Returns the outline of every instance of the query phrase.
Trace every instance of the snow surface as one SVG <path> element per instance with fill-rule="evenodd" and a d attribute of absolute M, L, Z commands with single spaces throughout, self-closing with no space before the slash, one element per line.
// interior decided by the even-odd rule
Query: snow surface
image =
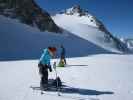
<path fill-rule="evenodd" d="M 86 16 L 71 15 L 63 14 L 56 14 L 56 15 L 52 17 L 56 24 L 62 28 L 80 37 L 97 45 L 109 51 L 115 52 L 119 52 L 120 51 L 116 48 L 115 43 L 116 42 L 112 40 L 111 42 L 107 42 L 106 40 L 108 39 L 106 37 L 107 33 L 105 33 L 99 30 L 97 24 L 96 25 L 96 21 L 91 15 L 90 17 Z M 94 21 L 91 21 L 92 20 Z"/>
<path fill-rule="evenodd" d="M 108 51 L 99 46 L 98 46 L 93 43 L 75 35 L 71 33 L 64 30 L 64 33 L 57 33 L 41 32 L 37 29 L 21 23 L 17 20 L 8 18 L 1 16 L 0 17 L 0 35 L 1 33 L 0 40 L 0 60 L 9 60 L 28 59 L 35 59 L 39 58 L 42 52 L 42 48 L 43 49 L 49 46 L 56 46 L 58 49 L 62 43 L 65 47 L 67 52 L 67 56 L 70 57 L 76 57 L 85 56 L 93 54 L 105 53 L 109 53 L 111 51 Z"/>
<path fill-rule="evenodd" d="M 87 57 L 71 58 L 67 59 L 67 67 L 63 68 L 57 68 L 58 74 L 64 83 L 63 84 L 68 86 L 78 91 L 65 92 L 61 93 L 61 96 L 57 96 L 57 92 L 48 92 L 42 95 L 41 96 L 40 91 L 37 90 L 33 91 L 30 87 L 31 85 L 37 87 L 39 86 L 40 77 L 38 73 L 37 60 L 32 60 L 12 61 L 0 62 L 0 80 L 1 78 L 0 85 L 0 100 L 52 100 L 50 99 L 59 100 L 133 100 L 133 55 L 126 55 L 104 54 L 100 54 L 98 55 L 91 55 Z M 50 73 L 49 78 L 55 78 L 55 73 L 54 72 Z M 54 62 L 54 61 L 58 62 L 60 60 L 56 59 L 55 59 L 51 61 Z"/>

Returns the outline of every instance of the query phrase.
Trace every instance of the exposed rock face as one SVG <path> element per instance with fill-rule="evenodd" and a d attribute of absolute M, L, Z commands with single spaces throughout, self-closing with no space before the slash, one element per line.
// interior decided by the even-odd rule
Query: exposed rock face
<path fill-rule="evenodd" d="M 83 16 L 88 15 L 88 11 L 83 10 L 80 6 L 81 5 L 76 5 L 71 8 L 66 10 L 65 12 L 67 15 L 71 15 L 76 14 L 80 16 Z"/>
<path fill-rule="evenodd" d="M 49 14 L 45 11 L 40 8 L 36 3 L 34 0 L 0 0 L 0 14 L 11 18 L 15 18 L 19 19 L 22 22 L 32 26 L 36 26 L 42 31 L 58 32 L 61 32 L 61 30 L 54 22 L 51 18 Z"/>
<path fill-rule="evenodd" d="M 121 41 L 121 40 L 116 37 L 112 35 L 113 34 L 109 32 L 101 21 L 95 18 L 96 21 L 99 29 L 104 32 L 106 33 L 105 37 L 108 43 L 109 40 L 109 42 L 113 40 L 114 42 L 115 40 L 115 44 L 117 48 L 121 51 L 125 51 L 124 52 L 128 51 L 128 48 L 126 44 Z"/>
<path fill-rule="evenodd" d="M 132 50 L 133 53 L 133 39 L 121 39 L 121 41 L 123 41 L 126 45 L 127 43 L 128 48 L 131 50 Z"/>

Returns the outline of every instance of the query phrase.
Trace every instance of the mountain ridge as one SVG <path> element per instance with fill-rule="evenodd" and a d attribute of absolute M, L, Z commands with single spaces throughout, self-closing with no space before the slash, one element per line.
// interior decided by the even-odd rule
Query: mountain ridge
<path fill-rule="evenodd" d="M 55 24 L 50 15 L 50 14 L 43 9 L 39 7 L 35 1 L 36 0 L 21 0 L 23 1 L 19 0 L 1 0 L 0 3 L 0 15 L 4 15 L 4 16 L 12 18 L 17 19 L 23 23 L 27 24 L 33 27 L 37 27 L 40 31 L 46 31 L 58 33 L 61 33 L 62 30 Z"/>
<path fill-rule="evenodd" d="M 89 27 L 90 26 L 92 26 L 98 28 L 99 31 L 103 32 L 104 38 L 103 36 L 104 41 L 108 42 L 109 43 L 114 42 L 115 49 L 116 47 L 119 51 L 124 52 L 128 52 L 129 50 L 126 44 L 124 43 L 118 38 L 114 36 L 113 35 L 111 32 L 109 32 L 102 22 L 94 16 L 87 11 L 83 9 L 78 5 L 74 5 L 74 6 L 65 10 L 60 13 L 55 14 L 53 17 L 52 17 L 56 24 L 62 28 L 63 28 L 71 32 L 74 31 L 76 31 L 73 33 L 77 34 L 75 33 L 78 32 L 75 28 L 73 28 L 73 29 L 68 26 L 72 26 L 71 25 L 74 27 L 77 26 L 78 24 L 82 25 L 80 24 L 87 24 L 85 25 Z M 90 34 L 88 33 L 86 32 L 86 34 Z M 84 32 L 83 30 L 82 32 Z M 65 21 L 66 20 L 68 21 Z M 73 21 L 74 20 L 76 21 Z M 74 23 L 76 24 L 73 24 Z M 70 25 L 67 25 L 68 24 Z"/>

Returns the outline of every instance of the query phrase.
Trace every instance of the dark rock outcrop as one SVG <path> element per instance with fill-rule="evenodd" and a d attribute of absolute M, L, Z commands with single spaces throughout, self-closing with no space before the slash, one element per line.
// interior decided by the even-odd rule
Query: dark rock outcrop
<path fill-rule="evenodd" d="M 0 15 L 2 15 L 12 18 L 16 18 L 20 20 L 22 22 L 31 26 L 35 26 L 39 28 L 41 31 L 45 31 L 54 32 L 59 33 L 57 32 L 61 33 L 61 29 L 56 25 L 48 13 L 39 7 L 34 0 L 0 0 Z"/>
<path fill-rule="evenodd" d="M 72 15 L 76 13 L 80 15 L 78 16 L 83 16 L 88 15 L 88 11 L 84 10 L 79 6 L 81 5 L 74 5 L 71 9 L 67 9 L 65 12 L 65 14 L 70 15 Z"/>

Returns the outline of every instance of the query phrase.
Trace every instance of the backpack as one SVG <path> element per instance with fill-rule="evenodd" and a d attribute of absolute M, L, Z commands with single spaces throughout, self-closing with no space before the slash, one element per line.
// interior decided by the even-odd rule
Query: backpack
<path fill-rule="evenodd" d="M 62 85 L 62 83 L 60 77 L 58 77 L 53 81 L 52 86 L 58 87 L 56 86 L 61 87 Z M 58 81 L 58 85 L 57 83 Z"/>

